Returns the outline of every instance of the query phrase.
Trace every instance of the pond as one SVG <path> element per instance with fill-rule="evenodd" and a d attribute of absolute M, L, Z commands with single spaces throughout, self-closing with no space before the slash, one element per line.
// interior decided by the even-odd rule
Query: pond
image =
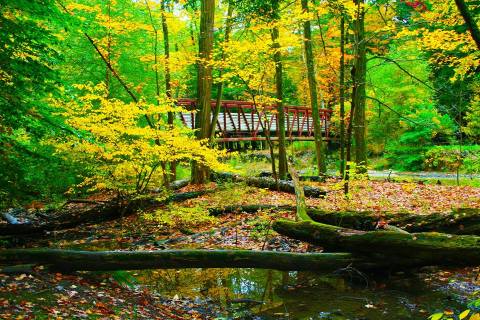
<path fill-rule="evenodd" d="M 380 276 L 365 275 L 352 270 L 346 271 L 342 274 L 320 274 L 309 272 L 286 272 L 273 270 L 251 269 L 185 269 L 181 270 L 151 270 L 131 273 L 139 283 L 168 298 L 187 298 L 199 302 L 203 301 L 220 306 L 216 319 L 369 319 L 427 319 L 429 314 L 446 309 L 463 310 L 468 296 L 480 288 L 471 282 L 471 274 L 465 270 L 447 271 L 430 270 L 409 274 L 400 273 Z"/>

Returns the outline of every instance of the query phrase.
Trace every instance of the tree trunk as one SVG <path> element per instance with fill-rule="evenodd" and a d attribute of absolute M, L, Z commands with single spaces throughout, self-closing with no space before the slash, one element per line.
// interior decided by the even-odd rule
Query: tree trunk
<path fill-rule="evenodd" d="M 220 80 L 217 85 L 217 94 L 215 108 L 210 129 L 210 135 L 209 133 L 210 142 L 212 142 L 215 136 L 215 132 L 220 111 L 224 85 L 223 81 Z M 224 45 L 228 44 L 232 27 L 233 4 L 229 1 L 227 16 L 225 24 Z M 226 52 L 222 48 L 222 61 L 225 61 L 226 57 Z M 219 77 L 220 79 L 223 73 L 222 67 L 219 71 Z"/>
<path fill-rule="evenodd" d="M 277 105 L 277 117 L 278 123 L 277 127 L 279 148 L 279 164 L 278 168 L 279 172 L 279 178 L 283 180 L 286 179 L 287 173 L 286 139 L 285 119 L 285 115 L 283 103 L 283 67 L 281 54 L 280 50 L 279 35 L 279 30 L 277 26 L 274 26 L 271 31 L 271 36 L 273 44 L 273 48 L 275 51 L 273 56 L 275 64 L 275 76 Z"/>
<path fill-rule="evenodd" d="M 168 26 L 166 18 L 166 8 L 165 4 L 166 0 L 161 0 L 161 13 L 162 27 L 164 48 L 165 66 L 165 83 L 166 95 L 168 98 L 172 98 L 171 80 L 170 63 L 170 54 L 169 35 Z M 170 174 L 169 181 L 173 181 L 176 180 L 176 161 L 169 162 L 170 168 Z M 175 116 L 174 112 L 168 112 L 168 125 L 173 127 Z"/>
<path fill-rule="evenodd" d="M 308 216 L 307 212 L 307 208 L 305 200 L 305 195 L 304 188 L 302 184 L 299 179 L 298 173 L 297 172 L 291 163 L 289 165 L 289 169 L 294 187 L 295 192 L 296 206 L 296 221 L 304 221 L 311 220 L 310 216 Z"/>
<path fill-rule="evenodd" d="M 319 115 L 317 88 L 317 84 L 315 74 L 314 60 L 313 53 L 312 43 L 311 24 L 309 20 L 305 20 L 303 24 L 304 32 L 304 44 L 308 77 L 310 97 L 310 102 L 313 116 L 314 134 L 318 175 L 326 175 L 326 167 L 324 149 L 322 135 L 322 128 Z M 308 0 L 301 0 L 302 4 L 302 8 L 305 13 L 308 13 Z"/>
<path fill-rule="evenodd" d="M 450 213 L 412 214 L 413 213 L 365 212 L 346 211 L 340 212 L 328 212 L 312 209 L 308 210 L 308 214 L 314 221 L 327 224 L 367 231 L 371 231 L 383 226 L 384 224 L 398 227 L 409 232 L 428 232 L 432 231 L 456 234 L 469 234 L 480 235 L 480 209 L 472 208 L 463 208 L 454 210 Z"/>
<path fill-rule="evenodd" d="M 342 253 L 325 254 L 321 253 L 295 253 L 264 251 L 236 250 L 173 250 L 151 251 L 81 251 L 41 248 L 43 249 L 13 249 L 0 251 L 0 263 L 6 265 L 31 263 L 45 265 L 54 270 L 103 271 L 124 270 L 186 268 L 259 268 L 285 270 L 314 270 L 331 271 L 345 267 L 356 261 L 350 254 Z"/>
<path fill-rule="evenodd" d="M 107 59 L 109 64 L 111 64 L 111 46 L 112 40 L 110 22 L 111 24 L 111 0 L 109 0 L 107 6 L 108 23 L 107 32 L 107 44 L 106 57 Z M 109 66 L 105 66 L 105 85 L 107 94 L 107 98 L 110 98 L 111 86 L 111 73 L 108 67 Z"/>
<path fill-rule="evenodd" d="M 51 215 L 57 217 L 39 224 L 29 223 L 30 224 L 0 225 L 0 235 L 26 235 L 67 229 L 76 227 L 82 224 L 92 224 L 121 218 L 135 213 L 139 210 L 153 206 L 163 205 L 172 202 L 182 201 L 203 195 L 208 191 L 199 191 L 197 192 L 188 192 L 175 194 L 162 201 L 155 200 L 155 197 L 144 199 L 138 199 L 127 201 L 122 201 L 118 199 L 114 199 L 108 202 L 103 202 L 89 208 L 75 211 L 70 209 L 64 213 L 64 209 L 56 213 Z"/>
<path fill-rule="evenodd" d="M 340 25 L 340 62 L 339 89 L 340 119 L 340 175 L 344 178 L 345 170 L 345 18 L 342 12 L 342 15 Z"/>
<path fill-rule="evenodd" d="M 352 140 L 353 124 L 355 116 L 356 105 L 356 101 L 354 98 L 356 95 L 357 88 L 355 80 L 352 87 L 352 97 L 350 111 L 350 118 L 347 129 L 346 140 L 346 161 L 345 165 L 344 186 L 344 195 L 348 195 L 349 191 L 350 169 L 351 156 Z M 352 79 L 355 79 L 356 75 L 356 70 L 354 65 L 351 70 Z"/>
<path fill-rule="evenodd" d="M 474 19 L 472 16 L 467 4 L 464 0 L 455 0 L 456 5 L 459 11 L 462 16 L 465 23 L 466 24 L 469 31 L 473 40 L 474 40 L 476 44 L 478 49 L 480 50 L 480 32 L 479 28 Z"/>
<path fill-rule="evenodd" d="M 264 188 L 276 191 L 280 191 L 288 193 L 295 194 L 295 188 L 292 182 L 293 181 L 279 180 L 278 183 L 272 178 L 244 177 L 228 173 L 216 173 L 212 175 L 215 181 L 223 181 L 244 182 L 248 185 L 257 187 Z M 304 192 L 305 196 L 317 198 L 326 196 L 326 191 L 320 189 L 315 187 L 308 186 L 304 186 Z"/>
<path fill-rule="evenodd" d="M 355 44 L 355 76 L 353 79 L 355 88 L 356 86 L 355 94 L 352 98 L 355 105 L 355 115 L 353 119 L 355 143 L 355 160 L 357 164 L 361 166 L 359 172 L 366 172 L 367 159 L 366 140 L 366 127 L 365 119 L 366 97 L 366 56 L 365 19 L 364 0 L 354 0 L 357 7 L 355 26 L 354 30 Z"/>
<path fill-rule="evenodd" d="M 22 224 L 16 217 L 11 214 L 11 211 L 7 212 L 5 212 L 1 213 L 2 218 L 6 221 L 7 221 L 7 223 L 11 225 L 15 225 Z"/>
<path fill-rule="evenodd" d="M 474 208 L 464 208 L 456 209 L 449 213 L 414 214 L 414 213 L 367 212 L 349 211 L 324 211 L 311 207 L 307 207 L 306 211 L 309 217 L 317 222 L 341 227 L 367 231 L 381 230 L 387 226 L 393 226 L 409 232 L 439 232 L 455 234 L 474 235 L 480 235 L 480 209 Z M 210 208 L 209 213 L 213 216 L 236 213 L 249 213 L 254 214 L 261 210 L 288 211 L 295 211 L 296 207 L 289 205 L 283 205 L 279 206 L 271 205 L 235 205 L 218 208 Z"/>
<path fill-rule="evenodd" d="M 281 234 L 313 244 L 321 246 L 328 251 L 345 251 L 371 259 L 377 259 L 395 266 L 403 265 L 412 266 L 432 265 L 459 266 L 478 265 L 480 261 L 480 237 L 474 236 L 462 236 L 432 232 L 433 233 L 409 233 L 386 231 L 362 231 L 343 228 L 311 221 L 295 222 L 287 220 L 278 220 L 273 223 L 273 229 Z"/>
<path fill-rule="evenodd" d="M 215 0 L 203 0 L 201 3 L 201 11 L 199 43 L 198 80 L 197 78 L 198 89 L 197 94 L 198 122 L 195 124 L 198 130 L 197 135 L 197 139 L 208 139 L 210 133 L 211 111 L 212 70 L 212 68 L 209 62 L 212 58 L 213 44 L 213 36 Z M 192 167 L 192 183 L 205 183 L 209 177 L 209 169 L 200 163 L 194 163 Z"/>

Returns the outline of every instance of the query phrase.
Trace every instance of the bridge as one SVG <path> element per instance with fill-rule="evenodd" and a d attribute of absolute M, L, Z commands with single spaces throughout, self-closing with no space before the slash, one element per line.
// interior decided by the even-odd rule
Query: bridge
<path fill-rule="evenodd" d="M 216 142 L 258 141 L 262 141 L 266 140 L 263 129 L 264 128 L 270 132 L 271 140 L 278 140 L 278 119 L 276 111 L 276 106 L 263 106 L 257 110 L 253 102 L 226 100 L 222 100 L 216 128 Z M 303 106 L 285 106 L 285 118 L 286 136 L 287 140 L 295 141 L 302 140 L 314 140 L 312 111 L 309 107 Z M 190 112 L 180 114 L 181 121 L 187 126 L 193 129 L 195 128 L 195 121 L 196 99 L 178 99 L 177 104 L 183 107 Z M 322 128 L 322 135 L 327 141 L 329 138 L 329 126 L 332 111 L 328 109 L 320 109 L 319 112 Z M 216 106 L 216 102 L 212 100 L 212 113 Z"/>

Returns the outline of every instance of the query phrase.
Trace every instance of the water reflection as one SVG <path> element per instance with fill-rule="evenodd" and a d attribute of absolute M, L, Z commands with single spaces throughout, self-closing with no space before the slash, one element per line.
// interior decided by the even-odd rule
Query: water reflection
<path fill-rule="evenodd" d="M 429 314 L 445 307 L 454 308 L 461 308 L 460 302 L 452 298 L 451 293 L 438 289 L 440 285 L 423 281 L 416 275 L 400 275 L 377 279 L 369 278 L 368 283 L 361 279 L 308 272 L 287 272 L 257 269 L 186 269 L 182 270 L 151 270 L 138 273 L 139 282 L 166 296 L 172 297 L 189 298 L 199 301 L 208 301 L 220 305 L 225 319 L 387 319 L 426 319 Z"/>

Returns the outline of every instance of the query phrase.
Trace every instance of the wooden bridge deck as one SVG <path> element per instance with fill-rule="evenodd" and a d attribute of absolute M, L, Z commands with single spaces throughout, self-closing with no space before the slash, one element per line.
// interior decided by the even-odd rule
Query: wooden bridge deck
<path fill-rule="evenodd" d="M 275 106 L 265 106 L 257 110 L 252 102 L 223 100 L 221 103 L 221 107 L 216 128 L 216 136 L 218 142 L 240 141 L 259 141 L 266 140 L 263 129 L 264 128 L 270 131 L 271 140 L 278 140 L 277 136 L 278 120 Z M 305 106 L 285 106 L 285 118 L 286 135 L 288 140 L 313 140 L 313 119 L 311 109 Z M 180 118 L 185 125 L 191 128 L 195 128 L 195 115 L 196 105 L 194 99 L 179 99 L 177 104 L 192 112 L 186 113 L 181 113 Z M 329 124 L 332 111 L 327 109 L 320 109 L 319 111 L 324 139 L 329 139 Z M 216 103 L 212 100 L 212 110 L 215 109 Z"/>

